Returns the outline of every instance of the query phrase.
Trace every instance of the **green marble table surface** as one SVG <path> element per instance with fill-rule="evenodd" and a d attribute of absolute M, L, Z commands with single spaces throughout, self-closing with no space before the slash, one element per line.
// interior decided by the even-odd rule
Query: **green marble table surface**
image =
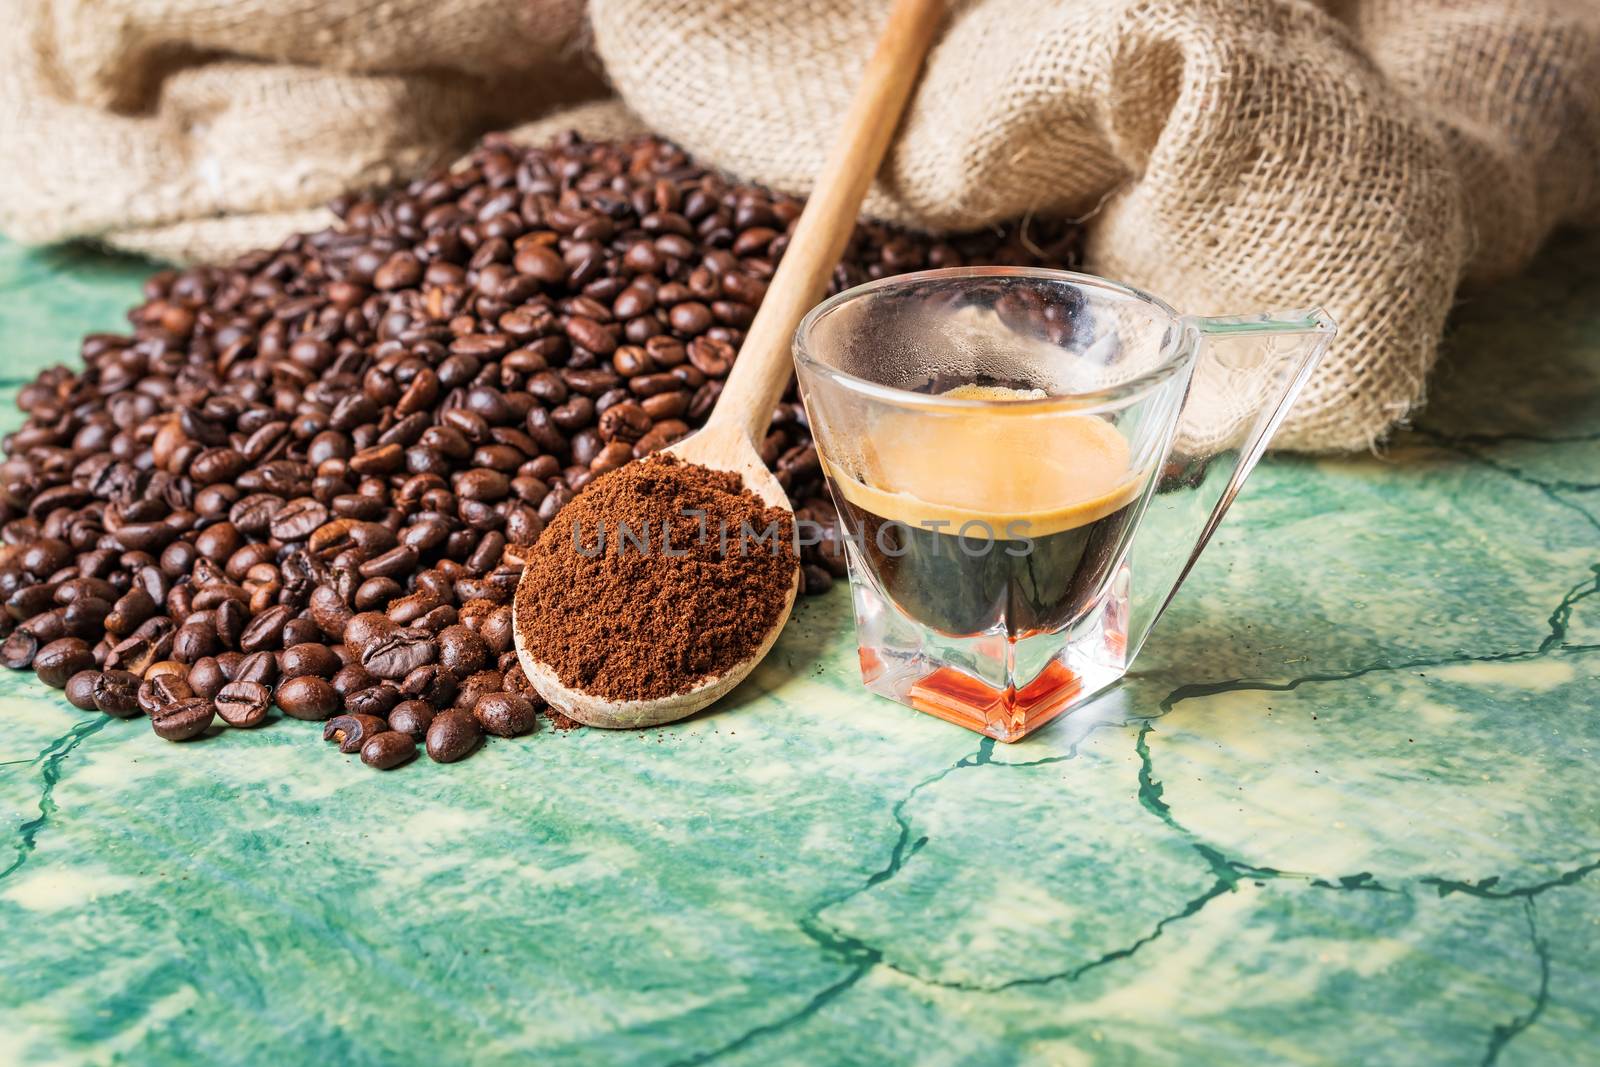
<path fill-rule="evenodd" d="M 494 742 L 464 764 L 372 773 L 295 721 L 173 746 L 146 725 L 81 713 L 27 675 L 0 671 L 0 1063 L 63 1063 L 1016 1064 L 1600 1064 L 1600 238 L 1563 237 L 1521 282 L 1462 300 L 1424 414 L 1379 457 L 1267 460 L 1124 686 L 1022 743 L 1007 747 L 867 695 L 859 686 L 845 592 L 803 603 L 768 663 L 714 712 L 649 733 L 579 731 Z M 74 359 L 80 334 L 119 326 L 148 266 L 76 250 L 27 251 L 0 244 L 0 426 L 14 427 L 17 385 L 48 363 Z"/>

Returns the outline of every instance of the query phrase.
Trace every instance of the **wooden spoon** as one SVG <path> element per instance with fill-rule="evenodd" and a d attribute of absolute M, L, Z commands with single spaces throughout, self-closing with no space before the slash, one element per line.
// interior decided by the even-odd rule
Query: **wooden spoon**
<path fill-rule="evenodd" d="M 792 371 L 791 338 L 801 319 L 820 298 L 852 232 L 864 196 L 880 166 L 942 16 L 942 0 L 896 0 L 838 138 L 800 218 L 712 414 L 704 428 L 666 449 L 688 462 L 737 473 L 745 486 L 768 505 L 793 512 L 783 488 L 759 457 L 758 447 Z M 534 658 L 524 646 L 520 622 L 513 627 L 519 660 L 529 681 L 549 703 L 585 725 L 610 728 L 647 727 L 681 719 L 713 703 L 743 680 L 770 650 L 790 615 L 799 584 L 798 562 L 783 609 L 752 655 L 686 692 L 626 701 L 607 700 L 563 685 L 552 668 Z"/>

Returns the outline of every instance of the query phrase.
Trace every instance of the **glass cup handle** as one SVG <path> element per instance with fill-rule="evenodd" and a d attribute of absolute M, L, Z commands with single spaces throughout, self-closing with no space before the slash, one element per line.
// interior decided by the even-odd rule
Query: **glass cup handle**
<path fill-rule="evenodd" d="M 1316 367 L 1338 327 L 1321 307 L 1260 315 L 1215 317 L 1185 316 L 1181 323 L 1199 350 L 1168 457 L 1183 469 L 1205 472 L 1192 488 L 1158 486 L 1156 501 L 1169 489 L 1174 497 L 1197 494 L 1181 504 L 1174 501 L 1152 507 L 1150 541 L 1191 546 L 1188 552 L 1136 551 L 1135 582 L 1150 592 L 1133 606 L 1129 637 L 1130 660 L 1186 579 Z"/>

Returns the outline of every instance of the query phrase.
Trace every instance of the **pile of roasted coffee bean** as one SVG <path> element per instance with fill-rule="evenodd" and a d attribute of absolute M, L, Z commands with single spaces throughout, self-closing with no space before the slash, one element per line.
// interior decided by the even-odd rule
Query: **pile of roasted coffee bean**
<path fill-rule="evenodd" d="M 385 194 L 337 203 L 343 224 L 228 263 L 152 276 L 128 334 L 87 337 L 81 369 L 51 368 L 19 392 L 27 423 L 5 440 L 0 475 L 0 661 L 64 690 L 75 707 L 121 717 L 147 716 L 159 737 L 180 741 L 211 733 L 216 717 L 235 729 L 261 726 L 275 706 L 288 717 L 324 722 L 324 737 L 373 767 L 391 768 L 415 756 L 418 741 L 441 763 L 463 759 L 488 735 L 515 736 L 534 730 L 539 713 L 568 726 L 532 692 L 514 657 L 510 604 L 525 548 L 590 479 L 685 435 L 711 411 L 803 202 L 725 180 L 656 138 L 597 145 L 570 136 L 543 149 L 488 138 L 465 163 Z M 1078 231 L 1063 223 L 1034 224 L 940 240 L 867 223 L 859 228 L 835 277 L 835 289 L 893 273 L 973 263 L 1071 265 Z M 806 519 L 832 520 L 802 410 L 791 394 L 779 407 L 762 450 Z M 806 550 L 805 591 L 819 592 L 844 571 L 837 538 Z"/>

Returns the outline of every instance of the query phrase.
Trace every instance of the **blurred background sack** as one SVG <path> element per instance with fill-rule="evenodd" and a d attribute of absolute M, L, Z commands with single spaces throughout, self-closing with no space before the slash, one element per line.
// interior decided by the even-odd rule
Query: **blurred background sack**
<path fill-rule="evenodd" d="M 954 6 L 868 212 L 919 229 L 966 230 L 1030 214 L 1087 218 L 1089 269 L 1154 291 L 1187 312 L 1210 314 L 1322 303 L 1343 331 L 1274 444 L 1312 450 L 1367 448 L 1418 405 L 1457 287 L 1517 272 L 1556 225 L 1600 220 L 1600 5 L 1581 0 L 969 0 Z M 600 138 L 653 129 L 740 178 L 805 193 L 848 101 L 887 4 L 877 0 L 489 0 L 332 0 L 291 4 L 244 0 L 0 0 L 12 31 L 0 43 L 0 133 L 5 170 L 0 230 L 28 243 L 87 237 L 175 262 L 222 258 L 333 222 L 320 204 L 345 191 L 401 180 L 453 157 L 485 129 L 510 128 L 530 142 L 570 127 Z"/>

